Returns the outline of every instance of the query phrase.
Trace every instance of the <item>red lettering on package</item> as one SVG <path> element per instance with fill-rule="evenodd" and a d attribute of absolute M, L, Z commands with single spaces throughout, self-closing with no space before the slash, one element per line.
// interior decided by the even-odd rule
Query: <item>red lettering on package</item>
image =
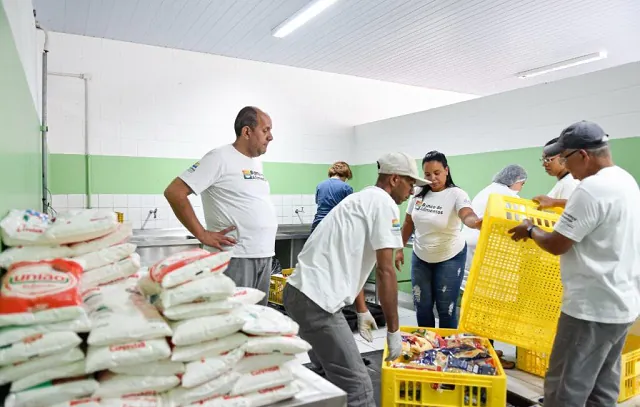
<path fill-rule="evenodd" d="M 129 350 L 141 349 L 146 347 L 146 342 L 143 341 L 139 342 L 121 345 L 111 345 L 108 349 L 112 352 L 126 351 Z"/>

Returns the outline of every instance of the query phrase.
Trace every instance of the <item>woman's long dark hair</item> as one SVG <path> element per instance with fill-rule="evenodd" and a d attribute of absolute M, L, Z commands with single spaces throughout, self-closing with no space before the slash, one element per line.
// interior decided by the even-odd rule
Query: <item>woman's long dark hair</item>
<path fill-rule="evenodd" d="M 442 164 L 445 169 L 448 169 L 448 173 L 445 184 L 445 188 L 456 187 L 456 186 L 452 179 L 451 172 L 450 168 L 449 168 L 446 156 L 442 153 L 437 151 L 429 151 L 424 157 L 422 161 L 422 167 L 424 167 L 424 164 L 428 162 L 432 162 L 436 161 Z M 431 185 L 425 185 L 415 197 L 423 199 L 430 190 L 431 192 Z"/>

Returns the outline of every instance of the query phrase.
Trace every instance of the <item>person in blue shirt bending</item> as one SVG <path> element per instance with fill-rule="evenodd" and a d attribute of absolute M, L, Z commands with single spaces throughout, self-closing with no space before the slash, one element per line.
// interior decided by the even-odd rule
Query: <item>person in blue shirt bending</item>
<path fill-rule="evenodd" d="M 318 185 L 316 189 L 316 198 L 317 210 L 311 228 L 312 233 L 317 226 L 337 204 L 349 195 L 353 193 L 353 188 L 345 182 L 352 179 L 352 172 L 348 164 L 342 161 L 337 161 L 329 169 L 328 174 L 329 178 Z"/>

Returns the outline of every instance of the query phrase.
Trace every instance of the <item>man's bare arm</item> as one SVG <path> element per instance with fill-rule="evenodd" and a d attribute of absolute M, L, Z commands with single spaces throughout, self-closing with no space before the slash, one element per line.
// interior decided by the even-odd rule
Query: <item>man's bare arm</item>
<path fill-rule="evenodd" d="M 394 249 L 390 248 L 376 250 L 376 258 L 377 262 L 376 273 L 376 282 L 378 289 L 381 306 L 386 320 L 388 332 L 396 332 L 399 328 L 398 305 L 398 289 L 397 280 L 394 268 Z"/>
<path fill-rule="evenodd" d="M 198 219 L 188 197 L 193 192 L 189 186 L 180 178 L 175 178 L 165 190 L 164 194 L 178 220 L 198 239 L 200 239 L 204 233 L 205 229 Z"/>

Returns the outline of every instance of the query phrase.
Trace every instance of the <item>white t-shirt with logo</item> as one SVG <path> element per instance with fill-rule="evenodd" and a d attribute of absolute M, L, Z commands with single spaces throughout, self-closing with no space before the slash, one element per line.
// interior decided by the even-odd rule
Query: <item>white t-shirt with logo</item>
<path fill-rule="evenodd" d="M 345 306 L 353 304 L 357 296 L 362 289 L 376 263 L 376 250 L 389 248 L 396 249 L 402 247 L 401 229 L 398 206 L 386 191 L 374 186 L 348 196 L 332 209 L 309 237 L 298 257 L 298 263 L 294 272 L 286 282 L 296 288 L 327 312 L 335 313 Z"/>
<path fill-rule="evenodd" d="M 233 251 L 233 257 L 244 258 L 262 258 L 274 256 L 275 240 L 278 224 L 275 208 L 270 198 L 270 186 L 264 175 L 260 159 L 248 157 L 241 153 L 232 145 L 225 145 L 209 152 L 200 160 L 183 173 L 180 177 L 195 193 L 201 195 L 207 229 L 211 231 L 219 231 L 231 226 L 238 228 L 228 234 L 237 240 L 236 244 L 224 249 Z M 206 247 L 213 252 L 219 249 Z"/>
<path fill-rule="evenodd" d="M 580 182 L 573 177 L 569 172 L 563 178 L 559 179 L 547 196 L 551 198 L 556 199 L 563 199 L 567 201 Z"/>
<path fill-rule="evenodd" d="M 464 208 L 471 208 L 472 204 L 467 193 L 458 187 L 451 187 L 439 192 L 428 192 L 423 199 L 416 196 L 411 199 L 407 208 L 407 212 L 412 218 L 415 228 L 415 234 L 413 244 L 414 251 L 418 258 L 429 263 L 439 263 L 453 258 L 464 248 L 465 240 L 461 232 L 462 222 L 458 215 L 459 211 Z"/>
<path fill-rule="evenodd" d="M 584 179 L 571 196 L 561 217 L 555 227 L 555 231 L 575 242 L 571 249 L 561 257 L 561 273 L 564 291 L 561 311 L 572 317 L 593 322 L 622 324 L 634 321 L 640 312 L 640 212 L 638 206 L 640 202 L 640 191 L 636 181 L 627 171 L 615 166 L 602 169 L 596 174 Z"/>

